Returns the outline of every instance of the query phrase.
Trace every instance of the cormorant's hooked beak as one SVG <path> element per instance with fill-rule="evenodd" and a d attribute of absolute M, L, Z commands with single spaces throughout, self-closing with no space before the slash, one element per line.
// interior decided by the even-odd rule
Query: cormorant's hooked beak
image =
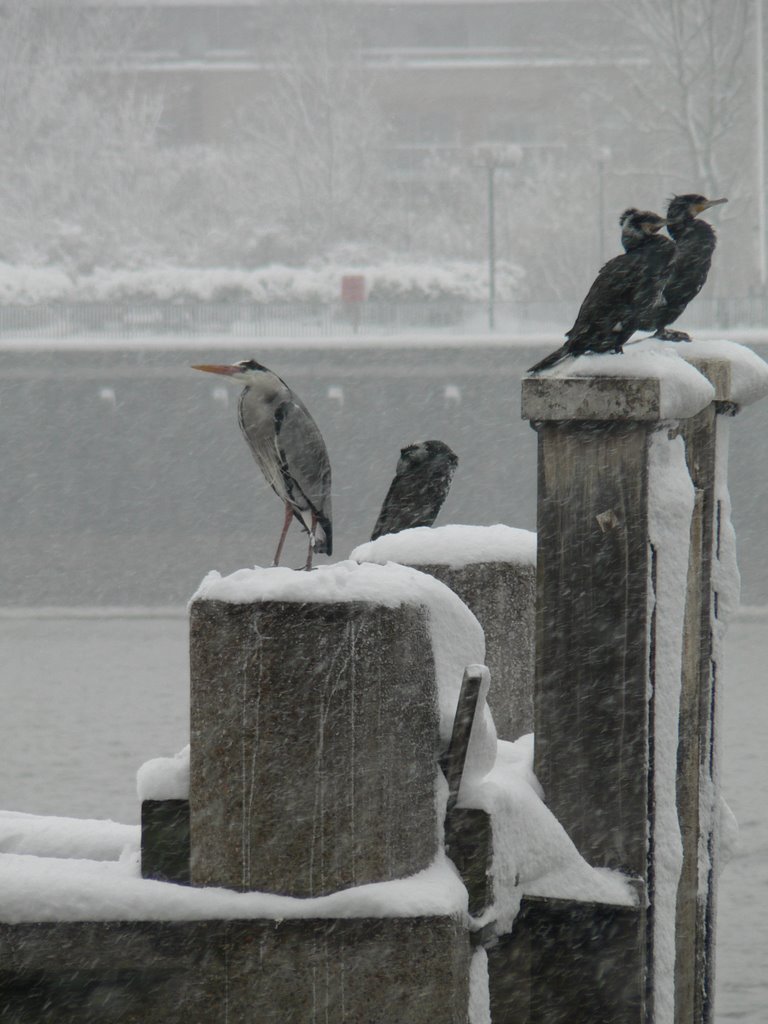
<path fill-rule="evenodd" d="M 720 199 L 708 200 L 696 205 L 695 210 L 697 214 L 714 206 L 723 204 L 728 202 L 728 198 L 718 198 Z"/>
<path fill-rule="evenodd" d="M 201 371 L 206 372 L 233 377 L 241 373 L 241 367 L 238 365 L 214 365 L 205 364 L 201 365 L 194 365 L 190 368 Z"/>

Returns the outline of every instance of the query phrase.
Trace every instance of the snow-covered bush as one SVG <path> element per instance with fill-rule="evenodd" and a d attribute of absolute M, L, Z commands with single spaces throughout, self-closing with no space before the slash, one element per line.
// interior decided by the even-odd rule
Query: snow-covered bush
<path fill-rule="evenodd" d="M 164 265 L 139 269 L 97 269 L 85 274 L 69 274 L 59 268 L 20 266 L 0 263 L 0 304 L 41 304 L 61 301 L 110 302 L 140 302 L 145 301 L 188 302 L 328 303 L 339 299 L 342 276 L 361 273 L 365 278 L 367 299 L 373 302 L 416 302 L 446 299 L 481 301 L 487 298 L 488 282 L 486 265 L 467 261 L 403 262 L 392 259 L 375 265 L 347 265 L 331 262 L 302 267 L 274 265 L 252 270 L 219 267 L 195 268 Z M 524 272 L 512 263 L 501 262 L 497 265 L 496 288 L 500 301 L 517 298 Z"/>

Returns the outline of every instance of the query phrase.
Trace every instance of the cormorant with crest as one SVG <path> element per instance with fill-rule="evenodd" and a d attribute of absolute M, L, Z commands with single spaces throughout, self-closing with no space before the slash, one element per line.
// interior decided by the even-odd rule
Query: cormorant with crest
<path fill-rule="evenodd" d="M 716 244 L 716 233 L 710 224 L 697 218 L 698 214 L 711 207 L 728 202 L 725 198 L 710 200 L 699 194 L 686 194 L 673 197 L 669 203 L 667 213 L 667 229 L 676 246 L 675 255 L 670 274 L 663 291 L 662 300 L 652 315 L 642 322 L 639 329 L 655 331 L 654 337 L 671 341 L 691 341 L 690 336 L 686 332 L 669 329 L 668 325 L 679 318 L 687 306 L 702 288 L 707 278 Z"/>
<path fill-rule="evenodd" d="M 625 343 L 639 327 L 640 322 L 648 318 L 662 293 L 675 252 L 675 246 L 670 240 L 657 234 L 667 221 L 656 213 L 631 208 L 624 211 L 619 220 L 625 252 L 604 264 L 584 299 L 573 327 L 567 332 L 565 344 L 532 367 L 528 372 L 537 373 L 553 366 L 570 356 L 592 353 L 621 352 Z"/>

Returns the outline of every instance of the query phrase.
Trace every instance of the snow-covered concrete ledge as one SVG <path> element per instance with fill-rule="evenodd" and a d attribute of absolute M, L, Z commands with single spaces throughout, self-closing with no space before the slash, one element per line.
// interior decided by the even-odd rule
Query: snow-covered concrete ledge
<path fill-rule="evenodd" d="M 139 845 L 140 835 L 138 826 L 122 824 L 109 820 L 81 819 L 57 816 L 45 816 L 5 810 L 0 810 L 0 854 L 13 854 L 66 859 L 83 859 L 95 861 L 106 861 L 117 860 L 126 851 L 137 852 Z"/>
<path fill-rule="evenodd" d="M 0 855 L 0 921 L 7 923 L 73 921 L 177 921 L 231 919 L 384 918 L 436 916 L 465 916 L 468 896 L 455 868 L 442 853 L 430 867 L 409 878 L 363 885 L 324 896 L 304 899 L 261 892 L 239 893 L 219 887 L 194 888 L 140 878 L 138 852 L 128 850 L 119 860 L 103 861 L 9 854 Z"/>
<path fill-rule="evenodd" d="M 715 388 L 715 400 L 721 402 L 729 402 L 738 407 L 750 405 L 768 395 L 768 364 L 743 344 L 723 339 L 697 340 L 681 345 L 678 353 L 681 358 L 695 367 L 708 378 Z M 722 370 L 715 370 L 715 364 L 720 364 Z M 649 343 L 642 342 L 643 347 Z"/>
<path fill-rule="evenodd" d="M 680 357 L 668 344 L 647 341 L 627 348 L 623 354 L 587 355 L 565 360 L 551 371 L 524 378 L 522 384 L 522 416 L 532 421 L 584 420 L 591 421 L 631 420 L 639 422 L 691 418 L 715 399 L 715 390 L 710 382 L 693 366 Z"/>
<path fill-rule="evenodd" d="M 281 919 L 453 916 L 467 923 L 467 893 L 455 868 L 440 850 L 430 867 L 407 878 L 358 886 L 317 898 L 298 898 L 261 892 L 239 893 L 220 887 L 197 888 L 144 879 L 140 874 L 137 827 L 104 822 L 3 813 L 0 817 L 0 837 L 5 839 L 0 857 L 0 923 L 47 921 L 184 921 L 218 919 Z M 532 769 L 533 736 L 525 736 L 515 743 L 499 741 L 493 767 L 487 774 L 463 779 L 461 805 L 484 808 L 492 815 L 493 845 L 492 866 L 494 901 L 472 928 L 494 921 L 498 933 L 509 931 L 523 895 L 545 895 L 558 898 L 627 906 L 636 905 L 636 894 L 626 877 L 617 872 L 589 867 L 545 803 Z"/>

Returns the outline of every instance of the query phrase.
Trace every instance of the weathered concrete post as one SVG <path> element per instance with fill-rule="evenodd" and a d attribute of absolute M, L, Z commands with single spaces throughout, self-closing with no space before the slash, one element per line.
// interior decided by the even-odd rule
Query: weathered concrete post
<path fill-rule="evenodd" d="M 675 902 L 680 861 L 675 788 L 682 641 L 693 491 L 676 422 L 696 415 L 712 401 L 712 388 L 701 375 L 674 359 L 658 361 L 657 377 L 646 360 L 633 372 L 630 357 L 623 358 L 627 376 L 540 377 L 523 380 L 523 415 L 538 429 L 539 455 L 535 713 L 535 768 L 548 804 L 590 864 L 618 869 L 638 879 L 648 896 L 648 912 L 639 914 L 623 974 L 634 982 L 612 1020 L 641 1022 L 656 1009 L 660 1019 L 668 1019 L 675 990 L 668 965 L 674 958 Z"/>
<path fill-rule="evenodd" d="M 437 852 L 438 826 L 434 789 L 438 718 L 436 679 L 425 611 L 410 605 L 391 608 L 374 603 L 354 602 L 226 601 L 199 599 L 191 607 L 191 862 L 193 883 L 305 897 L 323 895 L 350 886 L 407 876 L 429 866 Z"/>
<path fill-rule="evenodd" d="M 356 560 L 384 563 L 389 560 L 414 567 L 439 579 L 454 591 L 474 614 L 483 627 L 486 639 L 486 662 L 492 681 L 488 699 L 499 739 L 513 741 L 533 730 L 534 611 L 536 580 L 536 535 L 532 532 L 499 524 L 492 526 L 451 525 L 435 528 L 421 527 L 385 536 L 356 548 L 350 556 Z"/>
<path fill-rule="evenodd" d="M 719 865 L 718 828 L 720 789 L 717 736 L 719 701 L 718 688 L 722 674 L 722 639 L 729 614 L 736 608 L 738 581 L 727 487 L 727 464 L 730 418 L 744 405 L 763 397 L 768 391 L 768 366 L 745 347 L 726 342 L 697 342 L 681 351 L 681 355 L 710 381 L 715 390 L 714 401 L 694 417 L 682 423 L 688 469 L 697 492 L 692 523 L 680 708 L 677 797 L 683 850 L 683 862 L 677 897 L 675 1024 L 710 1023 L 714 1014 L 715 947 L 714 939 Z"/>
<path fill-rule="evenodd" d="M 715 491 L 716 459 L 717 405 L 715 401 L 680 426 L 686 445 L 686 461 L 696 493 L 692 522 L 681 685 L 678 754 L 677 799 L 683 855 L 676 910 L 675 1018 L 677 1024 L 711 1020 L 705 1006 L 710 1003 L 713 962 L 712 936 L 706 922 L 710 911 L 710 896 L 714 880 L 699 879 L 701 845 L 711 854 L 711 815 L 701 804 L 711 798 L 704 790 L 703 782 L 712 778 L 714 743 L 714 699 L 711 630 L 712 565 L 716 499 Z M 716 388 L 715 398 L 722 403 L 729 388 L 728 364 L 722 361 L 697 359 L 694 364 Z M 700 894 L 702 880 L 708 891 Z"/>
<path fill-rule="evenodd" d="M 242 571 L 222 580 L 216 573 L 203 583 L 190 608 L 191 708 L 190 821 L 192 883 L 312 898 L 362 884 L 406 877 L 430 866 L 439 851 L 441 836 L 436 785 L 441 738 L 448 741 L 465 664 L 483 663 L 483 637 L 477 621 L 449 589 L 428 576 L 403 566 L 358 565 L 349 561 L 308 574 L 276 569 Z M 465 663 L 446 666 L 441 645 L 433 646 L 433 623 L 449 615 L 452 652 Z"/>

